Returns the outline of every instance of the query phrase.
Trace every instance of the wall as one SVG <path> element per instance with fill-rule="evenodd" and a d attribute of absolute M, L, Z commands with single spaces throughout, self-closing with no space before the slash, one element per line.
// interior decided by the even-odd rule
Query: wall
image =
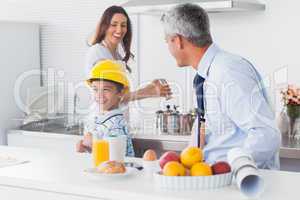
<path fill-rule="evenodd" d="M 112 4 L 110 0 L 78 0 L 74 1 L 70 0 L 66 0 L 62 1 L 58 0 L 45 1 L 33 0 L 1 0 L 0 7 L 0 20 L 19 21 L 27 21 L 40 23 L 41 25 L 42 65 L 47 68 L 50 67 L 65 70 L 67 79 L 74 79 L 72 80 L 83 78 L 84 55 L 87 48 L 86 39 L 92 32 L 95 28 L 97 22 L 105 8 Z M 113 2 L 117 4 L 125 1 L 114 0 L 116 1 Z"/>
<path fill-rule="evenodd" d="M 215 42 L 222 48 L 233 53 L 241 55 L 256 64 L 266 80 L 272 101 L 277 112 L 281 110 L 281 104 L 279 96 L 279 92 L 280 88 L 288 83 L 295 83 L 300 84 L 300 63 L 298 49 L 300 43 L 299 34 L 300 33 L 299 22 L 300 14 L 298 10 L 300 2 L 291 0 L 280 1 L 265 0 L 267 10 L 263 12 L 213 13 L 209 14 L 211 25 L 211 30 Z M 159 21 L 159 17 L 151 16 L 141 16 L 140 37 L 141 47 L 140 58 L 141 80 L 144 81 L 150 80 L 158 76 L 162 76 L 173 82 L 177 83 L 183 91 L 181 97 L 185 99 L 176 98 L 175 102 L 180 104 L 186 110 L 194 106 L 193 96 L 193 92 L 190 88 L 194 72 L 186 69 L 176 68 L 175 60 L 170 55 L 167 49 L 167 45 L 164 41 L 164 35 Z M 145 107 L 159 108 L 158 104 L 155 105 L 148 101 L 142 102 Z M 160 106 L 167 103 L 161 102 Z M 185 81 L 185 77 L 190 77 Z"/>

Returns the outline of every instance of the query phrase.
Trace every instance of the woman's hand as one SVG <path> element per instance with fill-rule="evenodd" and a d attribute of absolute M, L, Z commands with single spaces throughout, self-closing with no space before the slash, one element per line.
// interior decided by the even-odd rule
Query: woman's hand
<path fill-rule="evenodd" d="M 150 84 L 146 85 L 147 86 L 143 88 L 133 92 L 125 94 L 121 101 L 122 103 L 126 104 L 130 101 L 139 100 L 147 98 L 156 97 L 166 97 L 167 100 L 171 98 L 172 98 L 172 93 L 170 88 L 167 82 L 163 79 L 154 79 Z"/>
<path fill-rule="evenodd" d="M 167 97 L 165 98 L 170 99 L 172 94 L 171 90 L 167 82 L 163 79 L 155 79 L 157 80 L 153 80 L 152 83 L 148 84 L 143 90 L 144 90 L 143 92 L 146 97 Z"/>

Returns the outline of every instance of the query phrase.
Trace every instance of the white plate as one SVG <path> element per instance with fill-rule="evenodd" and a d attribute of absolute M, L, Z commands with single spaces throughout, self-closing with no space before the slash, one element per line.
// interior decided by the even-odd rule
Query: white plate
<path fill-rule="evenodd" d="M 89 168 L 84 170 L 84 173 L 88 176 L 92 178 L 100 179 L 105 178 L 121 178 L 129 176 L 134 174 L 137 173 L 137 169 L 130 167 L 126 167 L 126 172 L 124 173 L 118 173 L 112 174 L 100 173 L 96 171 L 96 168 Z"/>

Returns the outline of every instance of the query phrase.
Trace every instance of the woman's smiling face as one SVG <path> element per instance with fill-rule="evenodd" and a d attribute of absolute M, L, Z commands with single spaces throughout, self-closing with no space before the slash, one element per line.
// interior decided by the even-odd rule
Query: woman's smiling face
<path fill-rule="evenodd" d="M 107 41 L 112 44 L 117 45 L 122 41 L 124 37 L 127 32 L 127 20 L 126 16 L 120 13 L 115 13 L 117 14 L 114 14 L 111 20 L 109 27 L 106 32 L 105 37 L 105 41 Z"/>

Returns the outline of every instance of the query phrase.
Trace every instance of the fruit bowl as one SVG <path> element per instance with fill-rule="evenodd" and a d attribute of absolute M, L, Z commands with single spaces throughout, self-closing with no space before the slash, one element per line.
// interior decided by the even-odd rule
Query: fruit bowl
<path fill-rule="evenodd" d="M 156 184 L 159 188 L 174 190 L 201 190 L 214 189 L 224 187 L 230 185 L 231 185 L 232 179 L 232 172 L 222 174 L 207 176 L 166 176 L 164 175 L 160 172 L 154 174 L 154 180 Z"/>

